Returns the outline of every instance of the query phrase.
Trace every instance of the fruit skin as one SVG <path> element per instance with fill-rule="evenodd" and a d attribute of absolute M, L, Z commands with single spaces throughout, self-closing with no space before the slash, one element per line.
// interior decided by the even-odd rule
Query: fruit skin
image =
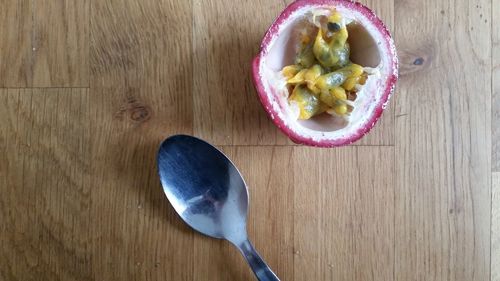
<path fill-rule="evenodd" d="M 398 77 L 398 60 L 393 40 L 388 30 L 382 21 L 376 16 L 372 10 L 360 3 L 347 0 L 297 0 L 286 7 L 280 15 L 275 20 L 265 34 L 262 41 L 259 54 L 252 60 L 252 75 L 254 84 L 260 101 L 276 126 L 295 143 L 320 147 L 334 147 L 348 145 L 358 140 L 368 133 L 377 122 L 388 103 L 390 98 L 393 94 Z M 333 139 L 326 139 L 318 140 L 296 133 L 292 127 L 283 119 L 279 115 L 273 107 L 273 101 L 271 101 L 275 93 L 267 93 L 260 72 L 260 64 L 262 59 L 266 54 L 269 45 L 282 24 L 296 11 L 306 6 L 342 6 L 360 12 L 374 24 L 379 33 L 382 35 L 386 50 L 391 59 L 390 72 L 383 89 L 383 94 L 373 113 L 363 126 L 353 132 L 348 132 L 347 136 Z"/>

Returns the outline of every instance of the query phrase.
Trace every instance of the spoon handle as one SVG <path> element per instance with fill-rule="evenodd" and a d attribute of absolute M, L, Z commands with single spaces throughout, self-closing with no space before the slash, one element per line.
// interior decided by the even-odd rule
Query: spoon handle
<path fill-rule="evenodd" d="M 255 249 L 251 242 L 247 239 L 237 246 L 247 261 L 255 275 L 259 281 L 280 281 L 280 280 L 264 261 Z"/>

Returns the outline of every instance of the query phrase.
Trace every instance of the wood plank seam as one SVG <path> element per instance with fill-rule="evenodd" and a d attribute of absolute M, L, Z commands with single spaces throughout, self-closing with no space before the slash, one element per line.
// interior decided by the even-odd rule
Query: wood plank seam
<path fill-rule="evenodd" d="M 7 90 L 13 90 L 32 89 L 36 89 L 34 90 L 41 89 L 90 89 L 90 87 L 89 86 L 83 87 L 61 87 L 57 86 L 53 87 L 31 87 L 27 86 L 29 87 L 0 87 L 0 89 Z"/>

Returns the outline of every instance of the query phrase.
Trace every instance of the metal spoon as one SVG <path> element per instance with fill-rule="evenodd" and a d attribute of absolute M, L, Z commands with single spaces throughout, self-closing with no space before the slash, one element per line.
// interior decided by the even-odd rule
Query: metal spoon
<path fill-rule="evenodd" d="M 158 169 L 161 182 L 165 193 L 168 199 L 181 218 L 194 229 L 208 236 L 221 239 L 226 239 L 238 248 L 249 264 L 258 280 L 262 281 L 279 280 L 273 272 L 259 255 L 247 237 L 246 224 L 248 201 L 248 193 L 246 185 L 240 173 L 231 161 L 221 152 L 213 146 L 202 140 L 191 136 L 181 135 L 175 135 L 164 140 L 160 146 L 158 154 Z"/>

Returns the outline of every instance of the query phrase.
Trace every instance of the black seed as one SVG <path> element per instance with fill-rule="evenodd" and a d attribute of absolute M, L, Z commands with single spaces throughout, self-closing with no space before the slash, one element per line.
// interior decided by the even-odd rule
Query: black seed
<path fill-rule="evenodd" d="M 327 25 L 328 29 L 332 32 L 338 32 L 336 31 L 340 30 L 340 25 L 337 23 L 332 22 L 328 22 Z"/>

